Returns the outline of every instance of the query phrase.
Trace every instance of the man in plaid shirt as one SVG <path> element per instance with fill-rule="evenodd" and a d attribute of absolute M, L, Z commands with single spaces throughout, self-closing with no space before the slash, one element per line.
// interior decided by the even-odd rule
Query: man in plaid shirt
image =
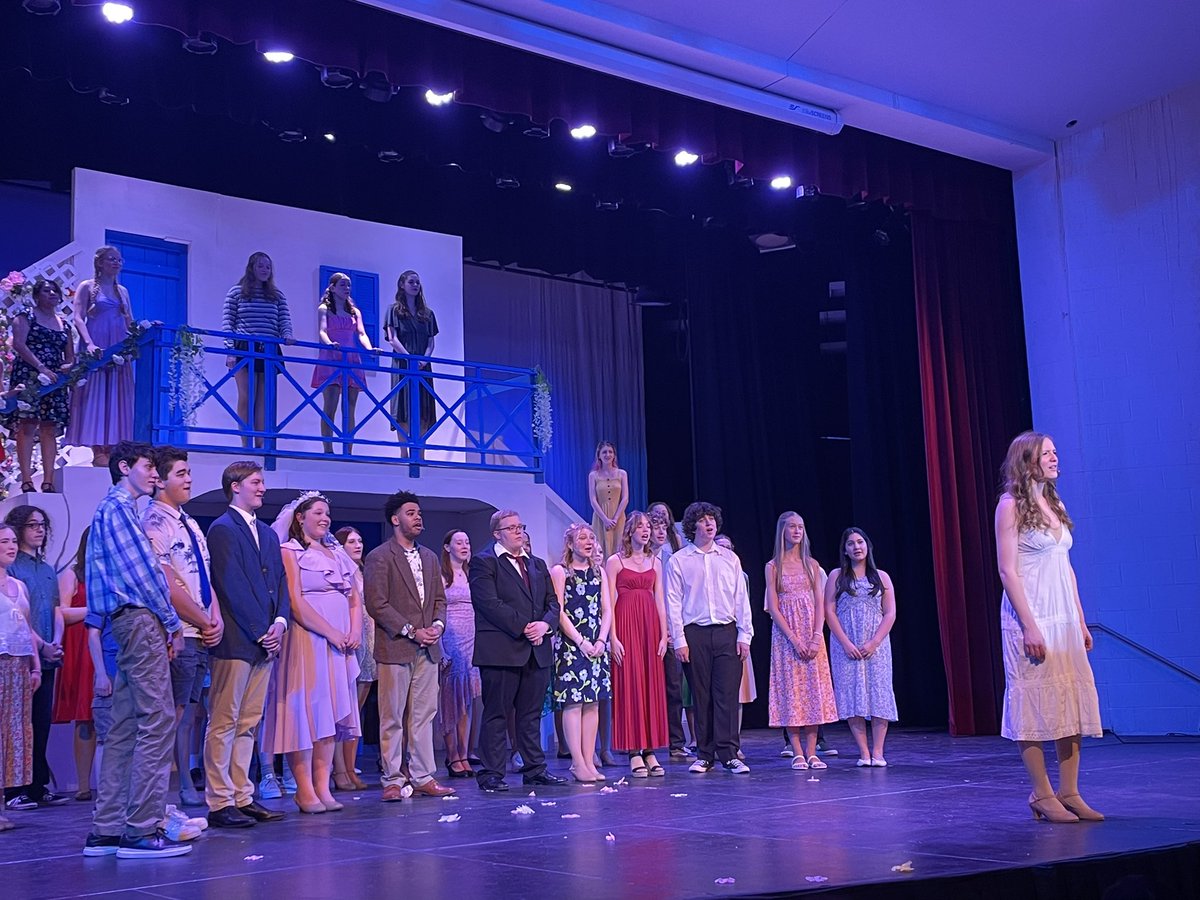
<path fill-rule="evenodd" d="M 117 647 L 117 673 L 113 685 L 112 718 L 101 769 L 92 828 L 82 853 L 89 856 L 114 855 L 128 859 L 180 856 L 190 851 L 191 846 L 170 840 L 160 831 L 169 781 L 175 721 L 169 659 L 183 648 L 182 623 L 170 601 L 167 581 L 141 525 L 135 501 L 150 494 L 158 481 L 149 445 L 122 441 L 114 448 L 108 464 L 114 485 L 94 514 L 86 556 L 87 626 L 100 629 L 108 618 Z"/>

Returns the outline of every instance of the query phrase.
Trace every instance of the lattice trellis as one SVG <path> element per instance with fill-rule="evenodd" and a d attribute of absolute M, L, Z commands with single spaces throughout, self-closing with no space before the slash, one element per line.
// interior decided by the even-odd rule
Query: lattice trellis
<path fill-rule="evenodd" d="M 22 273 L 30 283 L 39 278 L 56 282 L 61 288 L 63 300 L 59 307 L 60 314 L 70 323 L 73 313 L 74 294 L 81 278 L 80 270 L 90 273 L 89 259 L 86 253 L 81 254 L 79 242 L 73 242 L 23 269 Z M 14 308 L 14 298 L 5 291 L 0 299 L 6 313 L 10 318 L 20 310 Z M 6 342 L 10 338 L 6 333 L 3 338 Z"/>

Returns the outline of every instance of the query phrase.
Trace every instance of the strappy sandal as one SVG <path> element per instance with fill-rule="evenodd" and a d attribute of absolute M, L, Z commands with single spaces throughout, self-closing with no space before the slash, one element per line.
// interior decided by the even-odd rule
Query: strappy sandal
<path fill-rule="evenodd" d="M 630 757 L 631 777 L 638 778 L 644 778 L 648 777 L 648 769 L 643 760 L 641 754 L 637 754 Z"/>
<path fill-rule="evenodd" d="M 647 766 L 649 777 L 663 777 L 665 774 L 665 769 L 658 762 L 655 756 L 652 754 L 642 754 Z"/>
<path fill-rule="evenodd" d="M 36 489 L 34 485 L 31 481 L 21 481 L 21 492 L 26 493 L 36 492 Z"/>
<path fill-rule="evenodd" d="M 810 766 L 802 756 L 795 756 L 789 766 L 794 770 L 807 770 Z"/>
<path fill-rule="evenodd" d="M 829 767 L 815 755 L 809 757 L 807 761 L 808 767 L 810 769 L 826 769 Z"/>
<path fill-rule="evenodd" d="M 51 482 L 44 482 L 41 487 L 41 491 L 44 493 L 56 493 L 55 485 Z"/>

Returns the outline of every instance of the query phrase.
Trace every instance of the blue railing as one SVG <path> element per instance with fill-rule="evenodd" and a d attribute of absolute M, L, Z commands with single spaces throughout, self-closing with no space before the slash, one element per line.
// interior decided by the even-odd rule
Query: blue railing
<path fill-rule="evenodd" d="M 542 455 L 532 429 L 535 371 L 528 369 L 466 361 L 350 350 L 331 359 L 318 359 L 320 344 L 299 341 L 289 344 L 264 337 L 247 342 L 244 335 L 157 324 L 142 335 L 135 373 L 135 433 L 138 439 L 202 452 L 262 455 L 272 470 L 280 458 L 315 459 L 335 458 L 408 465 L 410 477 L 418 477 L 423 466 L 530 473 L 540 483 L 544 478 Z M 246 412 L 238 410 L 238 381 L 245 382 Z M 180 382 L 179 356 L 195 361 L 182 369 L 195 375 Z M 314 366 L 326 366 L 326 375 L 313 384 Z M 255 423 L 256 404 L 263 408 L 263 422 Z M 336 411 L 327 412 L 326 402 L 336 397 Z M 349 400 L 357 386 L 353 417 Z"/>

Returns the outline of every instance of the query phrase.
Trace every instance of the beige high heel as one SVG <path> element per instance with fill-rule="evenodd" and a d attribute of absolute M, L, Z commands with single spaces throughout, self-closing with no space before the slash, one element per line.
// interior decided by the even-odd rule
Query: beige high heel
<path fill-rule="evenodd" d="M 1035 820 L 1044 819 L 1053 824 L 1061 824 L 1076 823 L 1080 820 L 1078 816 L 1066 809 L 1055 795 L 1042 799 L 1036 798 L 1035 794 L 1031 793 L 1028 802 Z"/>
<path fill-rule="evenodd" d="M 1056 797 L 1064 808 L 1075 815 L 1082 821 L 1105 821 L 1105 815 L 1091 808 L 1078 793 L 1067 795 L 1056 793 Z"/>

